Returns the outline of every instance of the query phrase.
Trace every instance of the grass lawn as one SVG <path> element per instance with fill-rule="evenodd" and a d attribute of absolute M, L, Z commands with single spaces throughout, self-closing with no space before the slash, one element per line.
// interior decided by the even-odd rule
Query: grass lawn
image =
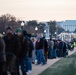
<path fill-rule="evenodd" d="M 75 53 L 72 55 L 67 57 L 60 60 L 51 66 L 40 74 L 38 75 L 76 75 L 76 53 Z M 51 62 L 50 61 L 50 63 L 51 63 Z"/>

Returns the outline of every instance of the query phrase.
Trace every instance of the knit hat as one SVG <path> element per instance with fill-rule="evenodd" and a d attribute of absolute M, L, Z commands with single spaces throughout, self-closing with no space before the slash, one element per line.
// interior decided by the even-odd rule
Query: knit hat
<path fill-rule="evenodd" d="M 19 27 L 16 31 L 16 33 L 21 32 L 22 34 L 22 29 L 20 28 Z"/>
<path fill-rule="evenodd" d="M 13 27 L 9 26 L 5 29 L 8 30 L 8 29 L 12 30 L 12 28 Z"/>

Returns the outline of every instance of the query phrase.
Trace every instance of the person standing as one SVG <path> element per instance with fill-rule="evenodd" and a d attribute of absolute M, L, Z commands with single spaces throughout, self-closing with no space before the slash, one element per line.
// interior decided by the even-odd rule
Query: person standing
<path fill-rule="evenodd" d="M 59 46 L 59 51 L 60 49 L 59 53 L 59 57 L 63 57 L 63 48 L 64 44 L 63 41 L 60 41 Z"/>
<path fill-rule="evenodd" d="M 36 50 L 35 43 L 36 45 L 36 38 L 34 38 L 36 37 L 32 38 L 32 40 L 34 48 L 32 52 L 32 62 L 35 64 L 37 61 Z"/>
<path fill-rule="evenodd" d="M 56 58 L 57 56 L 57 40 L 55 38 L 54 42 L 54 46 L 53 53 L 53 58 Z"/>
<path fill-rule="evenodd" d="M 38 60 L 37 64 L 41 64 L 41 62 L 43 66 L 44 64 L 45 66 L 46 62 L 44 54 L 44 39 L 42 35 L 43 34 L 39 34 L 38 39 L 36 43 L 37 56 L 37 62 Z"/>
<path fill-rule="evenodd" d="M 53 54 L 54 46 L 54 41 L 51 39 L 50 38 L 49 45 L 49 58 L 52 59 L 53 58 Z"/>
<path fill-rule="evenodd" d="M 63 57 L 66 57 L 67 53 L 66 55 L 67 50 L 67 47 L 66 42 L 63 42 L 64 46 L 63 47 Z"/>
<path fill-rule="evenodd" d="M 2 74 L 3 72 L 3 67 L 6 61 L 5 50 L 5 44 L 3 39 L 0 35 L 0 75 L 4 75 Z"/>
<path fill-rule="evenodd" d="M 26 63 L 26 74 L 28 74 L 32 73 L 32 52 L 34 48 L 33 45 L 33 43 L 30 38 L 31 36 L 31 34 L 28 34 L 24 29 L 23 31 L 23 35 L 27 42 L 27 47 L 26 45 L 27 49 L 26 58 L 25 57 Z"/>
<path fill-rule="evenodd" d="M 44 54 L 46 62 L 47 64 L 48 52 L 48 43 L 46 39 L 45 38 L 44 36 L 43 38 L 44 40 L 43 41 L 44 43 L 43 44 Z"/>
<path fill-rule="evenodd" d="M 4 67 L 4 71 L 3 75 L 8 75 L 7 71 L 8 72 L 9 71 L 11 75 L 17 75 L 17 71 L 16 62 L 17 59 L 16 58 L 18 54 L 18 49 L 19 51 L 18 47 L 19 49 L 19 43 L 16 37 L 14 36 L 12 27 L 7 27 L 6 30 L 6 34 L 3 38 L 5 43 L 5 47 L 6 59 L 7 60 L 5 66 Z"/>
<path fill-rule="evenodd" d="M 17 63 L 17 74 L 20 75 L 19 68 L 20 65 L 21 67 L 22 75 L 26 75 L 26 59 L 25 61 L 27 50 L 27 40 L 24 38 L 23 33 L 21 28 L 18 28 L 16 31 L 16 37 L 18 38 L 19 44 L 19 52 L 17 58 L 18 58 Z"/>

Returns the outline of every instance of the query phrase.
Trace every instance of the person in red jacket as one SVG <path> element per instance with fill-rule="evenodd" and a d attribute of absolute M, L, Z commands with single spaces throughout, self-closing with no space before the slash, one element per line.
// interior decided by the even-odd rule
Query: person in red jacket
<path fill-rule="evenodd" d="M 37 40 L 36 44 L 37 56 L 37 64 L 41 64 L 42 62 L 42 65 L 46 64 L 46 62 L 44 52 L 44 39 L 42 35 L 43 34 L 39 34 L 38 40 Z"/>

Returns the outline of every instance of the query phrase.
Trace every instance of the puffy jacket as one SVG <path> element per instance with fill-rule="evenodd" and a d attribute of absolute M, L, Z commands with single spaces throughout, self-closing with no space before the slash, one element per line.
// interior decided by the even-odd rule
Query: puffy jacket
<path fill-rule="evenodd" d="M 5 50 L 5 44 L 3 38 L 0 37 L 0 62 L 5 62 L 6 61 Z"/>
<path fill-rule="evenodd" d="M 2 38 L 4 38 L 5 46 L 5 53 L 7 54 L 6 57 L 7 60 L 12 60 L 10 59 L 14 56 L 18 57 L 17 56 L 19 52 L 19 45 L 18 38 L 17 38 L 13 35 L 9 36 L 7 35 Z"/>

